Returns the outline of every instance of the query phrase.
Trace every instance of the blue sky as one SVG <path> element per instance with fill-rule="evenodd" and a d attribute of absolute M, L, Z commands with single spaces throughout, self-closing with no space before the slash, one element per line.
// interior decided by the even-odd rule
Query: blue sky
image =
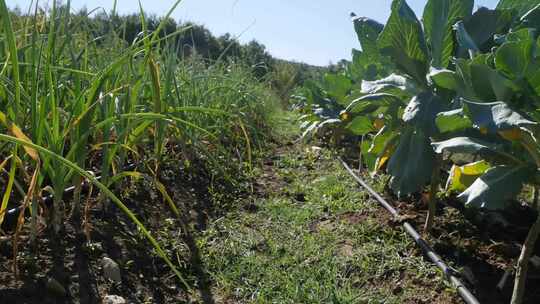
<path fill-rule="evenodd" d="M 266 45 L 269 52 L 276 57 L 295 60 L 317 65 L 324 65 L 344 58 L 349 60 L 351 49 L 359 46 L 348 16 L 352 11 L 358 15 L 365 16 L 384 22 L 389 17 L 391 0 L 184 0 L 173 15 L 175 19 L 200 23 L 205 25 L 215 34 L 220 35 L 228 32 L 234 35 L 240 35 L 240 41 L 245 42 L 255 39 Z M 171 0 L 141 0 L 144 10 L 161 15 L 165 14 L 175 1 Z M 72 0 L 72 5 L 77 8 L 85 6 L 89 9 L 100 7 L 111 10 L 113 0 Z M 118 0 L 118 11 L 125 13 L 138 11 L 138 2 L 134 0 Z M 409 5 L 420 15 L 427 0 L 408 0 Z M 494 7 L 499 0 L 476 0 L 476 7 L 481 6 Z M 25 8 L 30 4 L 31 0 L 9 0 L 10 5 Z M 47 0 L 39 0 L 45 4 Z"/>

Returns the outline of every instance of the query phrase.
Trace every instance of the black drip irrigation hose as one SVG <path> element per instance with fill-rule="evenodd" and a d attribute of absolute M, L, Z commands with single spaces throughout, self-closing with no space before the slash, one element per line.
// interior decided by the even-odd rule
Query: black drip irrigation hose
<path fill-rule="evenodd" d="M 9 216 L 17 215 L 20 211 L 22 208 L 22 206 L 18 206 L 18 207 L 11 209 L 6 212 L 6 214 L 9 218 Z M 53 194 L 49 194 L 49 195 L 42 197 L 42 201 L 46 204 L 48 205 L 52 204 L 54 198 Z M 135 169 L 137 165 L 133 163 L 131 163 L 122 168 L 122 171 L 129 171 Z M 75 188 L 75 186 L 71 186 L 67 188 L 64 191 L 63 195 L 66 196 L 70 195 L 74 192 Z M 88 183 L 84 182 L 82 186 L 82 190 L 85 191 L 87 190 L 89 186 Z M 103 178 L 100 174 L 95 178 L 99 181 Z"/>
<path fill-rule="evenodd" d="M 442 270 L 445 275 L 445 278 L 453 284 L 458 293 L 467 304 L 480 304 L 476 297 L 474 296 L 457 276 L 455 271 L 446 265 L 442 259 L 419 234 L 412 225 L 405 221 L 403 224 L 405 231 L 413 238 L 417 245 L 421 248 L 423 252 L 436 266 Z M 339 160 L 351 176 L 364 188 L 390 213 L 395 217 L 399 217 L 399 212 L 388 202 L 372 188 L 351 169 L 344 160 L 338 157 Z"/>

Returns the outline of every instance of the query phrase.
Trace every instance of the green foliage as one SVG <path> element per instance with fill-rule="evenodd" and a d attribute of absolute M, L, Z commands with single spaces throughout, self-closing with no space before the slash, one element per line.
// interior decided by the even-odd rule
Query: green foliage
<path fill-rule="evenodd" d="M 433 142 L 432 145 L 436 153 L 440 153 L 447 152 L 453 153 L 476 154 L 485 152 L 496 151 L 499 147 L 495 144 L 477 139 L 465 137 L 455 137 L 448 140 L 440 142 Z"/>
<path fill-rule="evenodd" d="M 530 179 L 530 170 L 526 167 L 521 167 L 497 166 L 490 169 L 484 174 L 475 180 L 473 184 L 457 197 L 468 207 L 485 208 L 490 210 L 503 209 L 508 205 L 509 201 L 520 193 L 524 183 Z"/>
<path fill-rule="evenodd" d="M 277 104 L 273 95 L 268 92 L 268 84 L 254 67 L 254 63 L 269 58 L 260 44 L 252 43 L 239 49 L 242 53 L 233 60 L 204 61 L 199 53 L 184 54 L 180 46 L 187 29 L 168 18 L 179 0 L 164 18 L 146 16 L 142 8 L 139 15 L 123 16 L 102 13 L 90 18 L 86 12 L 71 13 L 69 5 L 57 7 L 55 0 L 50 11 L 35 10 L 34 15 L 16 14 L 8 11 L 4 0 L 0 0 L 0 15 L 2 26 L 0 36 L 0 131 L 2 168 L 11 162 L 0 208 L 0 225 L 7 209 L 23 207 L 15 235 L 21 232 L 26 220 L 25 214 L 32 214 L 32 239 L 37 241 L 38 225 L 42 222 L 60 232 L 67 213 L 71 213 L 76 224 L 82 208 L 81 187 L 86 179 L 99 189 L 98 203 L 107 213 L 110 202 L 114 203 L 138 228 L 165 262 L 184 284 L 182 274 L 135 214 L 113 193 L 113 185 L 123 178 L 141 176 L 139 172 L 123 172 L 126 165 L 137 164 L 137 170 L 147 170 L 177 216 L 180 208 L 173 204 L 159 181 L 161 166 L 165 160 L 183 161 L 186 167 L 196 164 L 213 183 L 238 187 L 252 166 L 253 155 L 262 150 L 270 133 L 269 118 Z M 45 212 L 39 198 L 51 191 L 55 199 Z M 75 187 L 73 200 L 64 200 L 64 190 L 71 185 Z M 201 32 L 201 40 L 209 38 L 209 34 L 192 26 L 192 33 Z M 88 172 L 100 170 L 100 180 Z M 214 42 L 210 39 L 207 45 L 210 53 Z"/>
<path fill-rule="evenodd" d="M 405 195 L 421 191 L 427 183 L 431 182 L 436 152 L 448 163 L 450 153 L 481 155 L 493 168 L 520 167 L 540 168 L 540 147 L 537 142 L 540 101 L 540 73 L 538 23 L 535 18 L 539 13 L 538 1 L 501 1 L 496 9 L 480 8 L 473 13 L 474 2 L 470 0 L 427 1 L 421 23 L 404 0 L 393 0 L 390 17 L 384 26 L 368 18 L 353 16 L 353 23 L 363 51 L 353 51 L 353 60 L 342 74 L 329 78 L 335 80 L 332 85 L 321 86 L 319 91 L 327 95 L 321 100 L 337 105 L 332 119 L 343 121 L 333 125 L 334 131 L 350 136 L 363 136 L 361 151 L 367 166 L 372 170 L 380 170 L 388 163 L 387 169 L 392 178 L 392 188 L 396 194 Z M 492 183 L 508 177 L 525 176 L 529 179 L 517 179 L 510 196 L 502 196 L 494 202 L 493 208 L 503 207 L 502 200 L 511 198 L 521 187 L 522 183 L 536 183 L 529 174 L 501 169 L 492 169 L 476 183 L 468 182 L 451 187 L 452 191 L 461 190 L 468 206 L 491 208 L 490 198 L 498 196 L 491 187 L 479 187 L 482 181 Z M 351 81 L 360 85 L 361 90 L 348 89 Z M 484 174 L 468 174 L 473 181 Z M 476 172 L 484 172 L 476 167 L 468 167 Z"/>
<path fill-rule="evenodd" d="M 339 103 L 340 105 L 345 106 L 348 104 L 346 98 L 350 91 L 352 87 L 352 83 L 345 75 L 326 74 L 324 78 L 324 87 L 328 95 Z"/>
<path fill-rule="evenodd" d="M 480 177 L 487 171 L 490 167 L 489 163 L 484 160 L 472 163 L 461 166 L 453 165 L 450 171 L 447 183 L 446 184 L 446 191 L 449 193 L 459 192 L 460 193 L 464 191 L 468 188 Z"/>
<path fill-rule="evenodd" d="M 400 142 L 388 165 L 388 173 L 392 176 L 391 187 L 398 196 L 405 196 L 416 192 L 430 181 L 435 161 L 435 154 L 430 146 L 429 136 L 421 130 L 416 130 L 413 128 L 409 127 L 400 135 Z"/>
<path fill-rule="evenodd" d="M 437 68 L 446 68 L 449 64 L 455 48 L 452 27 L 457 21 L 462 20 L 468 17 L 472 14 L 474 0 L 430 0 L 426 5 L 423 16 L 423 22 L 427 40 L 430 47 L 432 59 L 431 65 Z"/>
<path fill-rule="evenodd" d="M 374 128 L 373 128 L 371 120 L 367 117 L 363 116 L 357 116 L 359 117 L 355 117 L 347 126 L 347 130 L 348 128 L 353 134 L 358 135 L 365 135 L 371 132 L 373 132 Z"/>
<path fill-rule="evenodd" d="M 470 38 L 469 43 L 473 43 L 478 50 L 484 52 L 489 52 L 494 42 L 494 35 L 508 32 L 512 22 L 512 12 L 508 10 L 492 10 L 482 7 L 469 18 L 464 20 L 463 27 L 463 31 L 459 31 L 460 37 L 464 30 Z M 458 39 L 460 43 L 464 41 L 462 39 Z M 463 53 L 457 53 L 462 57 Z"/>
<path fill-rule="evenodd" d="M 381 55 L 378 49 L 377 42 L 378 37 L 383 30 L 384 26 L 376 21 L 365 17 L 357 17 L 353 12 L 351 15 L 355 30 L 362 49 L 361 51 L 353 49 L 352 53 L 353 57 L 353 62 L 347 68 L 348 76 L 355 81 L 368 80 L 373 80 L 388 75 L 389 71 L 390 62 L 389 58 Z"/>
<path fill-rule="evenodd" d="M 479 103 L 464 101 L 466 111 L 474 124 L 478 128 L 483 129 L 491 133 L 495 133 L 503 131 L 534 127 L 537 123 L 527 119 L 515 111 L 513 111 L 505 102 L 487 103 Z"/>
<path fill-rule="evenodd" d="M 532 9 L 540 4 L 540 1 L 536 0 L 502 0 L 498 3 L 497 8 L 499 10 L 506 9 L 515 10 L 518 16 L 520 16 L 524 14 L 528 11 Z"/>
<path fill-rule="evenodd" d="M 405 110 L 402 117 L 403 122 L 406 124 L 422 130 L 429 136 L 431 136 L 437 132 L 436 119 L 437 113 L 441 112 L 442 106 L 442 102 L 439 97 L 430 93 L 422 93 L 412 98 Z"/>
<path fill-rule="evenodd" d="M 405 0 L 394 0 L 392 4 L 392 10 L 391 15 L 379 37 L 377 42 L 382 54 L 389 56 L 400 71 L 410 76 L 419 83 L 424 84 L 429 65 L 428 58 L 428 51 L 421 24 L 412 10 L 408 5 Z"/>
<path fill-rule="evenodd" d="M 337 135 L 355 137 L 362 136 L 360 150 L 365 166 L 374 171 L 386 168 L 391 178 L 391 189 L 399 196 L 423 192 L 429 183 L 429 208 L 425 229 L 430 230 L 435 214 L 435 205 L 441 169 L 451 167 L 446 189 L 450 195 L 455 195 L 466 207 L 496 210 L 507 208 L 521 192 L 524 185 L 528 184 L 536 189 L 540 188 L 540 37 L 540 0 L 501 0 L 496 9 L 480 8 L 473 13 L 474 0 L 429 0 L 424 10 L 422 24 L 404 0 L 393 0 L 388 22 L 383 26 L 367 18 L 353 16 L 353 22 L 363 51 L 353 51 L 353 60 L 339 77 L 341 85 L 349 87 L 346 76 L 362 90 L 350 90 L 347 96 L 329 94 L 336 100 L 329 100 L 342 106 L 344 101 L 350 102 L 340 114 L 343 123 L 332 124 Z M 528 259 L 540 230 L 540 218 L 531 229 L 520 258 L 512 303 L 521 303 Z M 463 165 L 463 159 L 475 160 L 480 157 L 480 161 Z"/>

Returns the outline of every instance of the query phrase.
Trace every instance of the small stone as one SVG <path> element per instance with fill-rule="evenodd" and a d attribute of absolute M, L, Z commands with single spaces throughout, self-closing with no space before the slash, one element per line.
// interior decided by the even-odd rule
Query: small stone
<path fill-rule="evenodd" d="M 323 149 L 320 147 L 316 146 L 312 146 L 311 149 L 311 151 L 317 154 L 320 154 Z"/>
<path fill-rule="evenodd" d="M 64 297 L 66 294 L 66 290 L 57 280 L 53 278 L 49 278 L 46 282 L 46 289 L 52 293 L 57 296 Z"/>
<path fill-rule="evenodd" d="M 116 283 L 121 283 L 121 277 L 119 265 L 114 261 L 111 259 L 107 257 L 103 257 L 102 261 L 103 273 L 104 277 Z"/>
<path fill-rule="evenodd" d="M 354 256 L 354 247 L 350 244 L 343 244 L 339 250 L 339 254 L 344 257 L 348 257 L 349 258 Z"/>
<path fill-rule="evenodd" d="M 127 304 L 126 300 L 123 298 L 119 296 L 113 295 L 106 295 L 103 300 L 103 304 Z"/>

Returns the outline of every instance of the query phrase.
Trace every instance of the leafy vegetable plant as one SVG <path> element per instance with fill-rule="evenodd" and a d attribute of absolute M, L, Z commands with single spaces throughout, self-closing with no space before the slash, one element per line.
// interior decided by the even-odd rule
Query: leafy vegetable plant
<path fill-rule="evenodd" d="M 342 73 L 343 82 L 353 83 L 347 97 L 334 100 L 348 101 L 335 125 L 342 129 L 348 121 L 352 136 L 364 136 L 361 148 L 364 164 L 372 171 L 385 169 L 391 177 L 390 187 L 400 197 L 423 191 L 428 184 L 430 201 L 425 229 L 429 230 L 433 223 L 436 193 L 439 188 L 442 168 L 451 167 L 445 190 L 456 195 L 467 207 L 499 210 L 507 208 L 526 183 L 538 190 L 540 162 L 539 128 L 540 114 L 540 1 L 501 0 L 495 9 L 480 8 L 473 12 L 474 0 L 428 0 L 421 21 L 404 0 L 394 0 L 388 22 L 383 26 L 370 18 L 351 16 L 363 51 L 353 51 L 353 60 Z M 540 217 L 531 229 L 519 260 L 513 300 L 513 304 L 522 302 L 524 280 L 531 251 L 540 231 Z"/>

